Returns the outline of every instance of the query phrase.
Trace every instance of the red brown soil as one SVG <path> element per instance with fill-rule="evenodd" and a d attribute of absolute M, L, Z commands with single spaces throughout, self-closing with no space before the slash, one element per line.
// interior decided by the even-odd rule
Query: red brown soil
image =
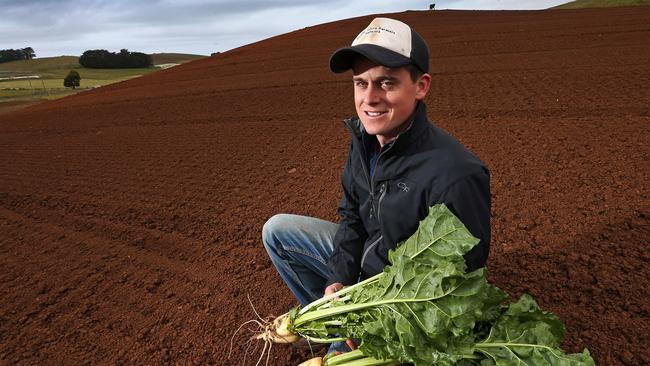
<path fill-rule="evenodd" d="M 354 113 L 349 75 L 333 75 L 326 69 L 329 53 L 348 42 L 371 19 L 367 17 L 312 27 L 136 79 L 0 115 L 0 364 L 254 364 L 252 349 L 244 362 L 245 340 L 239 337 L 228 359 L 229 338 L 241 323 L 254 317 L 246 296 L 264 316 L 285 311 L 295 303 L 267 258 L 260 239 L 261 226 L 273 213 L 288 212 L 336 220 L 340 173 L 350 139 L 339 120 Z M 429 117 L 477 153 L 490 167 L 493 178 L 493 241 L 489 264 L 491 281 L 515 297 L 529 291 L 544 308 L 557 313 L 568 328 L 564 348 L 572 353 L 588 346 L 599 365 L 650 365 L 649 241 L 650 73 L 650 7 L 612 9 L 490 12 L 448 11 L 399 13 L 394 16 L 413 25 L 431 44 L 433 88 L 427 99 Z M 276 345 L 269 364 L 290 366 L 308 357 L 308 353 Z"/>
<path fill-rule="evenodd" d="M 39 100 L 35 101 L 30 100 L 28 101 L 18 101 L 0 102 L 0 114 L 6 113 L 12 111 L 22 108 L 24 108 L 41 102 L 43 102 Z"/>

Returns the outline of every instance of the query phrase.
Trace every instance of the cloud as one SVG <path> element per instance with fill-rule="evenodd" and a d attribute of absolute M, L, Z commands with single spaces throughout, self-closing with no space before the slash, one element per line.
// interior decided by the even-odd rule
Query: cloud
<path fill-rule="evenodd" d="M 535 10 L 546 9 L 550 7 L 562 4 L 571 1 L 569 0 L 490 0 L 448 0 L 439 2 L 441 3 L 436 5 L 437 8 L 445 8 L 471 10 Z"/>
<path fill-rule="evenodd" d="M 428 3 L 406 0 L 398 3 L 394 1 L 346 0 L 324 1 L 309 0 L 251 1 L 217 0 L 155 0 L 147 1 L 125 0 L 87 0 L 83 1 L 61 0 L 0 0 L 0 10 L 3 20 L 0 24 L 0 49 L 33 47 L 39 57 L 62 55 L 79 55 L 87 49 L 105 49 L 116 51 L 122 48 L 142 52 L 174 52 L 208 54 L 217 51 L 223 51 L 272 36 L 308 26 L 336 20 L 370 14 L 428 8 Z M 449 8 L 482 9 L 548 7 L 549 1 L 479 0 L 450 0 L 439 2 L 436 8 Z"/>

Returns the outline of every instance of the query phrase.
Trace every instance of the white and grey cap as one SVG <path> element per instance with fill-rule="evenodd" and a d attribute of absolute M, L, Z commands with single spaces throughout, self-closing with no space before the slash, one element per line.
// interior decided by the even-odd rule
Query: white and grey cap
<path fill-rule="evenodd" d="M 429 62 L 429 52 L 426 43 L 418 33 L 406 24 L 400 21 L 388 18 L 375 18 L 354 40 L 351 46 L 338 49 L 332 55 L 330 59 L 330 69 L 336 73 L 344 72 L 352 68 L 353 61 L 356 56 L 361 55 L 381 65 L 392 68 L 413 64 L 424 73 L 428 72 Z"/>

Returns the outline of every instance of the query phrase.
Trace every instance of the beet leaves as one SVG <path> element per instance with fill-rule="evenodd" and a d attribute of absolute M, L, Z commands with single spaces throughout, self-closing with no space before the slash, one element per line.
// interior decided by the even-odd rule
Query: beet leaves
<path fill-rule="evenodd" d="M 432 206 L 429 214 L 420 224 L 418 230 L 389 254 L 390 265 L 380 274 L 301 308 L 292 309 L 289 313 L 292 321 L 289 330 L 315 342 L 330 342 L 350 338 L 362 339 L 359 350 L 352 354 L 326 358 L 325 365 L 373 365 L 394 364 L 398 361 L 418 366 L 431 365 L 479 365 L 483 366 L 538 365 L 565 366 L 595 365 L 586 348 L 582 353 L 567 355 L 559 348 L 564 334 L 564 327 L 555 315 L 541 310 L 530 296 L 524 295 L 515 303 L 503 305 L 508 295 L 486 281 L 486 268 L 467 273 L 463 256 L 478 242 L 444 204 Z"/>

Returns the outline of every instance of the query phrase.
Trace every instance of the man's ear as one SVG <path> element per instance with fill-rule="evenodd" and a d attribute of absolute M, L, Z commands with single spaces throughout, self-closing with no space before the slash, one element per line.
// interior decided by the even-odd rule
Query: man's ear
<path fill-rule="evenodd" d="M 420 100 L 424 99 L 429 90 L 431 83 L 431 78 L 430 74 L 426 73 L 423 73 L 416 82 L 416 100 Z"/>

